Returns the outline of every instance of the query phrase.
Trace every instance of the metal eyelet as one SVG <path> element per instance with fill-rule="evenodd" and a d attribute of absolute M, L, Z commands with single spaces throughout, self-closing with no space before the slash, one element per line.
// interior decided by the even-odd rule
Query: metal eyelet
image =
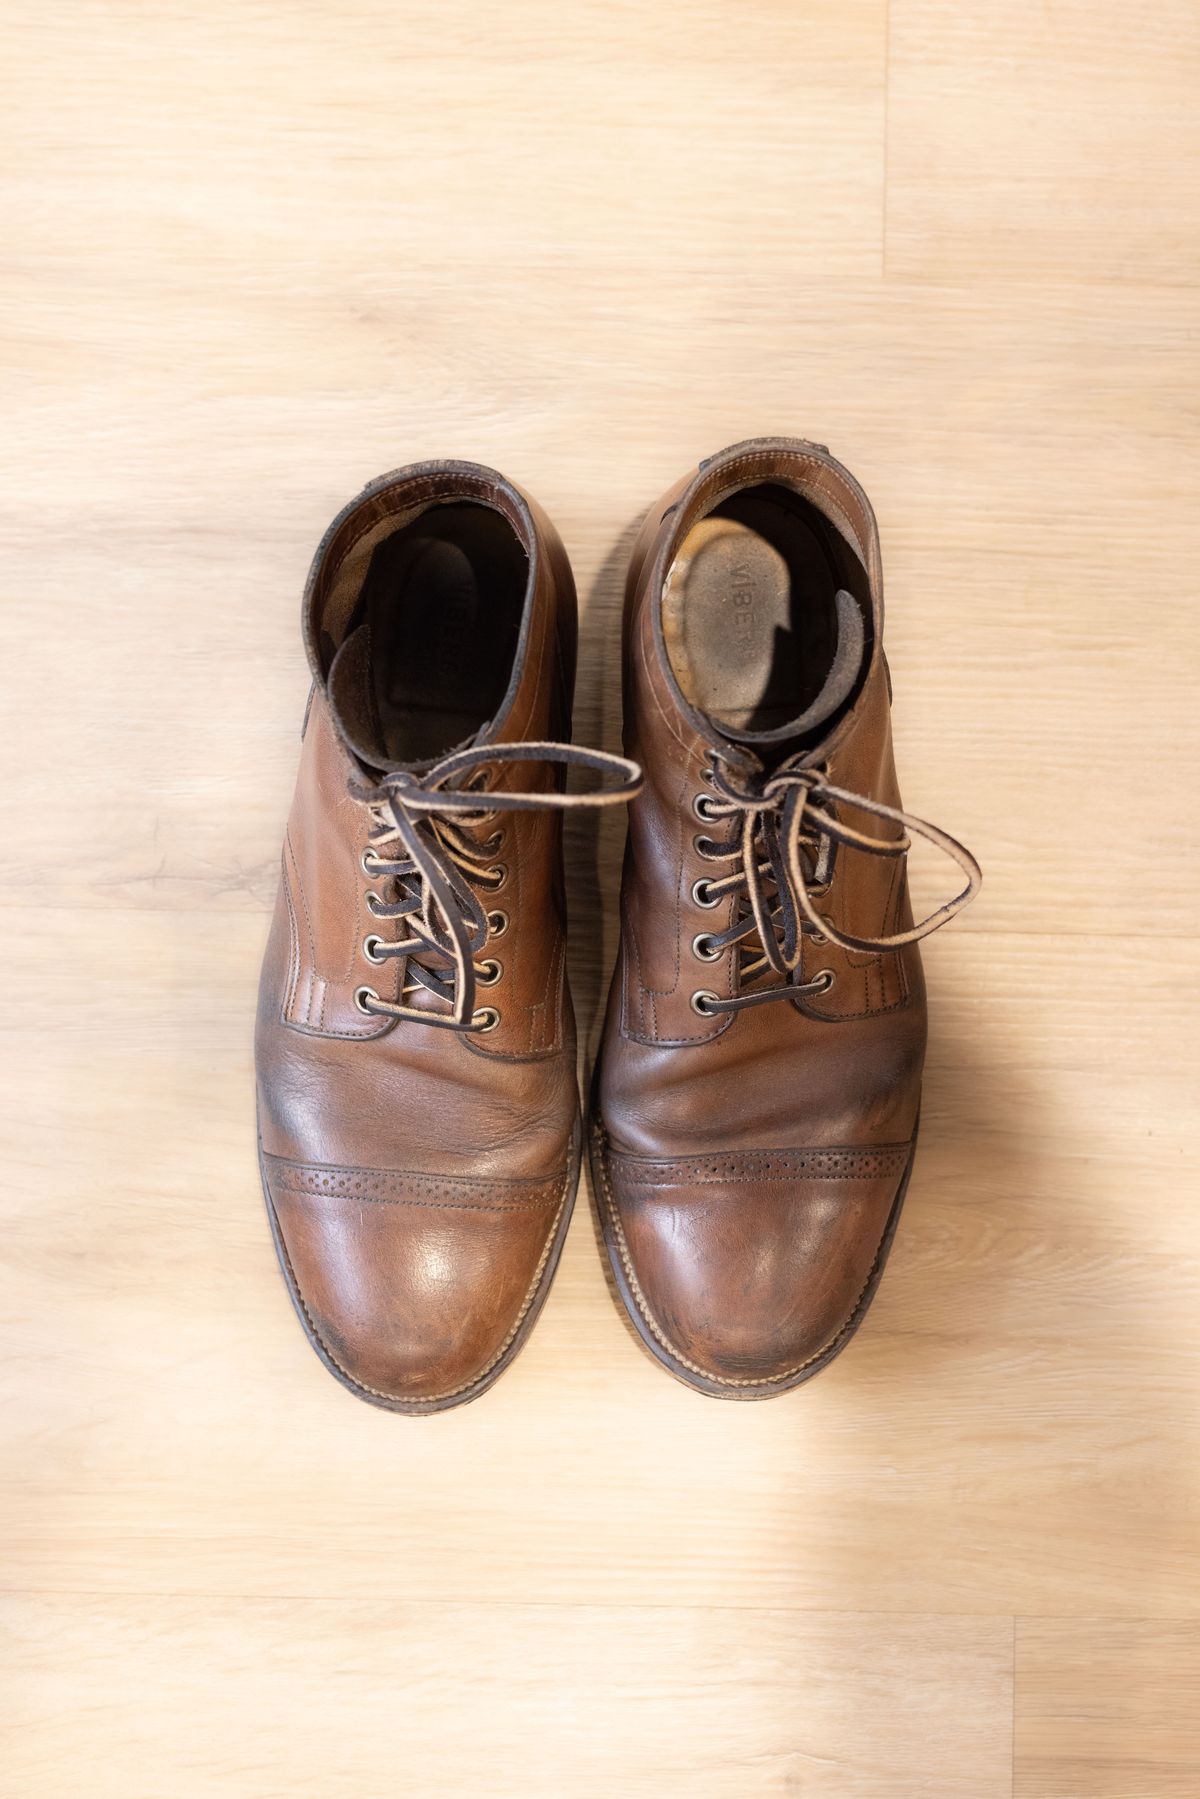
<path fill-rule="evenodd" d="M 693 851 L 703 859 L 714 861 L 722 859 L 712 839 L 705 834 L 698 834 L 693 839 Z"/>
<path fill-rule="evenodd" d="M 364 1016 L 371 1017 L 375 1015 L 372 1009 L 365 1003 L 368 999 L 372 1001 L 378 1002 L 379 996 L 370 986 L 360 986 L 354 991 L 353 1002 L 355 1006 Z"/>
<path fill-rule="evenodd" d="M 705 909 L 714 909 L 721 904 L 720 896 L 711 895 L 710 883 L 703 878 L 694 883 L 691 892 L 691 896 L 695 904 Z"/>
<path fill-rule="evenodd" d="M 487 913 L 487 920 L 489 931 L 492 937 L 498 938 L 504 934 L 508 927 L 509 921 L 507 913 L 502 910 L 498 909 Z"/>
<path fill-rule="evenodd" d="M 501 1015 L 496 1008 L 490 1006 L 479 1009 L 474 1015 L 472 1022 L 472 1030 L 480 1034 L 486 1034 L 496 1029 L 501 1020 Z"/>
<path fill-rule="evenodd" d="M 374 852 L 369 846 L 362 851 L 360 858 L 360 866 L 364 874 L 369 878 L 375 876 L 378 871 L 376 867 L 371 865 L 375 860 Z"/>
<path fill-rule="evenodd" d="M 503 887 L 507 880 L 509 871 L 507 863 L 497 862 L 489 867 L 485 872 L 485 878 L 491 882 L 492 890 L 496 891 Z"/>
<path fill-rule="evenodd" d="M 713 809 L 714 802 L 706 794 L 697 794 L 694 799 L 692 808 L 695 816 L 702 822 L 709 823 L 714 822 L 717 815 Z"/>
<path fill-rule="evenodd" d="M 708 1018 L 713 1017 L 712 1004 L 719 1001 L 719 995 L 707 990 L 698 990 L 691 995 L 690 1003 L 692 1011 L 701 1017 Z"/>
<path fill-rule="evenodd" d="M 382 965 L 386 958 L 377 953 L 383 946 L 383 941 L 378 935 L 371 933 L 363 941 L 362 948 L 365 959 L 374 965 Z"/>
<path fill-rule="evenodd" d="M 479 965 L 476 971 L 476 981 L 478 985 L 490 986 L 496 984 L 500 979 L 503 969 L 502 963 L 496 959 L 488 959 Z"/>
<path fill-rule="evenodd" d="M 816 972 L 811 978 L 810 985 L 819 981 L 823 984 L 816 990 L 820 993 L 826 993 L 835 985 L 836 976 L 835 972 L 827 967 Z"/>
<path fill-rule="evenodd" d="M 368 910 L 373 916 L 378 917 L 384 905 L 382 897 L 373 890 L 368 890 L 365 895 L 365 902 Z"/>
<path fill-rule="evenodd" d="M 693 939 L 692 946 L 693 954 L 700 960 L 706 962 L 714 962 L 720 959 L 724 952 L 720 946 L 714 946 L 708 933 L 700 933 Z"/>

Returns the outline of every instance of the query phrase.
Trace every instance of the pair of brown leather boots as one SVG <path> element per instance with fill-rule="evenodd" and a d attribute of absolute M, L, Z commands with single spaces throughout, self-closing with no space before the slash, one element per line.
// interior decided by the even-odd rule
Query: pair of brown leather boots
<path fill-rule="evenodd" d="M 493 470 L 460 462 L 421 464 L 379 478 L 338 515 L 319 546 L 304 594 L 303 632 L 314 679 L 259 999 L 257 1053 L 261 1169 L 271 1227 L 292 1300 L 325 1366 L 362 1399 L 408 1414 L 443 1410 L 483 1393 L 517 1354 L 545 1300 L 572 1213 L 582 1149 L 574 1022 L 566 975 L 561 823 L 566 808 L 629 802 L 619 953 L 591 1104 L 590 1155 L 595 1200 L 616 1288 L 645 1347 L 680 1380 L 715 1397 L 759 1399 L 790 1389 L 827 1364 L 858 1326 L 880 1277 L 913 1162 L 927 1017 L 917 942 L 972 898 L 981 877 L 972 856 L 942 832 L 902 812 L 892 759 L 877 527 L 862 487 L 821 445 L 765 438 L 737 445 L 706 461 L 651 509 L 631 556 L 624 629 L 626 759 L 569 745 L 577 631 L 574 586 L 563 546 L 539 507 Z M 945 850 L 967 877 L 956 897 L 914 925 L 904 875 L 911 832 Z M 600 779 L 568 792 L 572 766 Z"/>

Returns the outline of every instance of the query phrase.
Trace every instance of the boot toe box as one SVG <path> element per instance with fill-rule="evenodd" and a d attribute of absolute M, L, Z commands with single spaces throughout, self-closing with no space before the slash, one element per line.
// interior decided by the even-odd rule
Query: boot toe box
<path fill-rule="evenodd" d="M 540 1182 L 514 1182 L 297 1163 L 264 1154 L 264 1184 L 284 1274 L 311 1340 L 332 1372 L 361 1397 L 391 1409 L 418 1412 L 444 1409 L 481 1392 L 507 1363 L 545 1292 L 569 1193 L 565 1173 Z"/>
<path fill-rule="evenodd" d="M 882 1268 L 911 1154 L 910 1145 L 882 1147 L 755 1151 L 666 1159 L 604 1155 L 600 1175 L 606 1236 L 636 1325 L 650 1348 L 683 1380 L 724 1398 L 760 1398 L 794 1387 L 835 1355 L 862 1317 Z"/>

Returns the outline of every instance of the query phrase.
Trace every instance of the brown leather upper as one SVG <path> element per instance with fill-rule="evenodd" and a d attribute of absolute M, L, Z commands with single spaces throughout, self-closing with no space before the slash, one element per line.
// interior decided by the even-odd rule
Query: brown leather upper
<path fill-rule="evenodd" d="M 794 1383 L 831 1354 L 849 1332 L 878 1275 L 916 1130 L 926 1032 L 925 996 L 917 944 L 883 950 L 844 948 L 806 932 L 795 963 L 796 996 L 734 1012 L 697 1013 L 692 996 L 704 991 L 724 1000 L 739 994 L 739 958 L 734 944 L 715 960 L 699 959 L 693 942 L 735 920 L 733 895 L 714 908 L 696 903 L 694 887 L 726 871 L 696 846 L 707 838 L 693 808 L 712 791 L 711 769 L 734 762 L 749 780 L 764 766 L 683 697 L 664 643 L 661 595 L 675 556 L 691 526 L 737 490 L 765 481 L 790 488 L 815 506 L 851 546 L 864 569 L 872 628 L 870 658 L 857 695 L 823 741 L 793 759 L 800 776 L 896 809 L 899 797 L 891 744 L 889 679 L 882 653 L 882 586 L 878 535 L 870 505 L 856 481 L 820 447 L 790 440 L 759 440 L 714 456 L 651 511 L 635 547 L 626 598 L 625 749 L 646 768 L 645 788 L 632 805 L 621 899 L 621 934 L 595 1089 L 593 1161 L 598 1203 L 619 1284 L 643 1338 L 679 1376 L 722 1396 L 761 1397 Z M 912 925 L 901 854 L 869 854 L 840 843 L 819 909 L 842 936 L 873 939 L 907 932 Z M 825 799 L 829 812 L 868 838 L 897 839 L 896 821 Z"/>
<path fill-rule="evenodd" d="M 529 568 L 520 646 L 505 703 L 478 739 L 483 745 L 568 739 L 575 649 L 575 594 L 562 546 L 537 506 L 494 472 L 466 464 L 429 464 L 375 480 L 334 522 L 318 550 L 305 595 L 304 628 L 314 680 L 282 860 L 280 888 L 262 974 L 257 1029 L 258 1104 L 264 1183 L 285 1271 L 314 1343 L 332 1368 L 363 1396 L 406 1410 L 434 1409 L 479 1390 L 510 1352 L 541 1293 L 575 1189 L 578 1123 L 574 1024 L 565 971 L 565 928 L 559 816 L 548 811 L 497 812 L 458 820 L 466 837 L 491 848 L 505 875 L 483 903 L 506 914 L 502 935 L 486 945 L 503 970 L 480 997 L 501 1014 L 492 1031 L 458 1031 L 359 1010 L 354 993 L 366 984 L 386 1003 L 400 1000 L 401 961 L 369 964 L 362 948 L 372 923 L 362 862 L 373 828 L 373 812 L 360 796 L 366 772 L 335 721 L 328 694 L 329 669 L 347 625 L 330 598 L 359 548 L 388 523 L 437 504 L 467 500 L 501 511 L 520 540 Z M 559 772 L 545 763 L 496 761 L 481 768 L 491 791 L 555 792 Z M 419 989 L 411 1005 L 438 1010 L 436 997 Z"/>

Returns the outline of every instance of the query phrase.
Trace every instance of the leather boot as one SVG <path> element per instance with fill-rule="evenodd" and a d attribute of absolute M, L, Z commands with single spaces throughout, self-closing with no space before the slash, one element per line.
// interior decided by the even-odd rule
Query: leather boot
<path fill-rule="evenodd" d="M 493 1383 L 526 1338 L 546 1295 L 570 1219 L 581 1155 L 574 1024 L 566 975 L 560 814 L 566 806 L 619 801 L 637 788 L 637 771 L 622 760 L 568 747 L 576 638 L 574 587 L 562 545 L 540 510 L 498 473 L 468 463 L 425 463 L 377 479 L 337 516 L 317 551 L 304 596 L 303 631 L 313 678 L 275 912 L 261 979 L 256 1045 L 261 1170 L 270 1224 L 289 1291 L 312 1344 L 331 1372 L 361 1398 L 399 1412 L 428 1413 L 470 1400 Z M 617 776 L 615 791 L 568 796 L 563 775 L 572 763 Z"/>
<path fill-rule="evenodd" d="M 679 1379 L 713 1396 L 758 1400 L 792 1388 L 829 1362 L 858 1326 L 880 1278 L 914 1159 L 927 1015 L 917 942 L 968 903 L 981 879 L 973 857 L 944 833 L 902 811 L 892 756 L 889 677 L 882 646 L 882 581 L 877 526 L 862 487 L 819 445 L 769 438 L 735 446 L 706 462 L 650 512 L 634 552 L 627 593 L 625 636 L 625 749 L 646 767 L 646 786 L 632 807 L 622 891 L 620 947 L 594 1091 L 591 1139 L 593 1183 L 616 1286 L 644 1345 Z M 967 878 L 957 896 L 914 925 L 906 885 L 906 850 L 918 834 L 948 854 Z"/>

